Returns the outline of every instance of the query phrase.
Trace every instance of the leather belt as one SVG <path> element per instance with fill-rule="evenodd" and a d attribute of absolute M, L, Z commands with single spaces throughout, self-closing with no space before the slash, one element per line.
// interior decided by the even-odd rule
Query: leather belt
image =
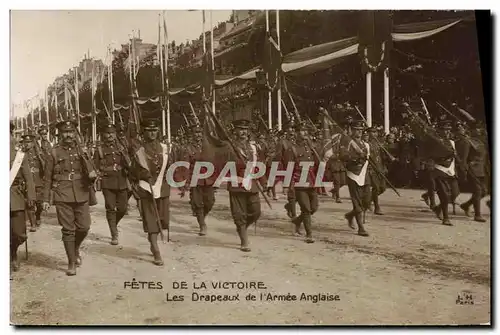
<path fill-rule="evenodd" d="M 54 178 L 59 181 L 64 180 L 72 181 L 73 180 L 79 180 L 83 178 L 83 176 L 81 173 L 77 173 L 71 172 L 67 174 L 61 174 L 56 176 L 58 177 Z"/>

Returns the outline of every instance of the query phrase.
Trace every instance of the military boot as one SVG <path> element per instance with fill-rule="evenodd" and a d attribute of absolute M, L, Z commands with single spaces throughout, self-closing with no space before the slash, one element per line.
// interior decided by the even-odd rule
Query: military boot
<path fill-rule="evenodd" d="M 468 200 L 468 201 L 460 205 L 460 207 L 464 212 L 467 217 L 470 217 L 470 210 L 471 200 Z"/>
<path fill-rule="evenodd" d="M 197 213 L 197 219 L 199 226 L 199 236 L 205 236 L 207 233 L 207 226 L 205 222 L 205 217 L 203 213 Z"/>
<path fill-rule="evenodd" d="M 117 245 L 119 244 L 118 239 L 117 218 L 117 212 L 115 211 L 106 211 L 106 216 L 111 236 L 111 239 L 110 244 L 113 245 Z"/>
<path fill-rule="evenodd" d="M 442 215 L 442 223 L 443 225 L 452 226 L 452 223 L 450 222 L 448 213 L 449 213 L 448 205 L 443 205 L 439 207 L 441 207 Z"/>
<path fill-rule="evenodd" d="M 476 198 L 475 200 L 474 198 L 473 205 L 475 214 L 474 217 L 474 221 L 479 222 L 486 222 L 486 218 L 485 220 L 481 215 L 481 210 L 480 205 L 481 200 L 480 198 Z"/>
<path fill-rule="evenodd" d="M 242 225 L 237 227 L 237 231 L 240 238 L 241 244 L 240 250 L 244 252 L 250 252 L 251 250 L 249 246 L 249 242 L 248 238 L 247 227 L 244 225 Z"/>
<path fill-rule="evenodd" d="M 11 265 L 12 271 L 16 272 L 19 271 L 20 267 L 20 263 L 18 257 L 17 252 L 19 245 L 18 245 L 15 243 L 11 243 L 10 248 L 10 255 Z"/>
<path fill-rule="evenodd" d="M 378 195 L 374 195 L 373 198 L 374 208 L 375 206 L 374 213 L 376 215 L 384 215 L 380 208 L 379 202 Z"/>
<path fill-rule="evenodd" d="M 77 231 L 75 234 L 75 255 L 76 257 L 75 262 L 77 267 L 81 266 L 82 264 L 82 259 L 80 253 L 80 249 L 82 244 L 88 233 L 88 231 Z"/>
<path fill-rule="evenodd" d="M 68 276 L 72 276 L 76 275 L 76 264 L 75 245 L 75 241 L 64 241 L 64 247 L 67 255 L 68 263 L 68 268 L 66 272 L 67 277 Z"/>
<path fill-rule="evenodd" d="M 337 187 L 335 187 L 334 192 L 335 202 L 338 203 L 342 203 L 341 198 L 340 200 L 339 188 Z"/>
<path fill-rule="evenodd" d="M 439 205 L 437 205 L 431 208 L 431 209 L 435 214 L 438 219 L 443 220 L 442 212 L 442 208 L 441 204 Z"/>
<path fill-rule="evenodd" d="M 294 234 L 296 236 L 302 236 L 302 233 L 300 229 L 301 228 L 301 224 L 303 221 L 303 216 L 302 214 L 298 216 L 297 216 L 292 219 L 292 223 L 293 223 L 295 227 Z"/>
<path fill-rule="evenodd" d="M 306 233 L 306 237 L 305 242 L 308 243 L 314 243 L 314 240 L 312 236 L 312 230 L 311 215 L 309 214 L 305 214 L 307 215 L 303 215 L 303 220 L 304 226 Z"/>
<path fill-rule="evenodd" d="M 363 216 L 366 215 L 360 212 L 359 213 L 355 213 L 355 216 L 358 227 L 358 235 L 367 237 L 369 235 L 366 231 L 364 227 Z"/>
<path fill-rule="evenodd" d="M 149 234 L 150 245 L 150 249 L 154 257 L 153 264 L 160 266 L 164 265 L 164 263 L 161 256 L 160 250 L 158 244 L 158 233 L 151 233 L 153 234 Z"/>
<path fill-rule="evenodd" d="M 352 229 L 354 230 L 355 228 L 354 221 L 353 223 L 354 216 L 355 216 L 353 211 L 351 211 L 347 213 L 346 212 L 345 217 L 348 222 L 348 226 Z"/>

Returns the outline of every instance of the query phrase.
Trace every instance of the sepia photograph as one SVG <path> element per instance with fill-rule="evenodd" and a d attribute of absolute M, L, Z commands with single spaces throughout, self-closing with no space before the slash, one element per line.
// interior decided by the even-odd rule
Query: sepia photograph
<path fill-rule="evenodd" d="M 10 10 L 10 288 L 10 326 L 224 326 L 491 326 L 492 194 L 492 13 L 487 10 L 284 10 L 156 9 L 141 10 Z"/>

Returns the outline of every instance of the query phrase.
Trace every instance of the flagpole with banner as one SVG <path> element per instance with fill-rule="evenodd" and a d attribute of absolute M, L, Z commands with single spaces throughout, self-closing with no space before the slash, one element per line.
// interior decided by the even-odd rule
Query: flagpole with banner
<path fill-rule="evenodd" d="M 164 53 L 163 57 L 164 61 L 165 81 L 165 95 L 167 107 L 167 130 L 168 142 L 171 143 L 171 118 L 170 112 L 169 89 L 168 66 L 169 49 L 168 45 L 169 45 L 168 35 L 166 21 L 165 17 L 166 15 L 165 11 L 163 11 L 163 17 L 164 39 Z"/>
<path fill-rule="evenodd" d="M 269 90 L 268 95 L 268 128 L 271 129 L 272 129 L 272 94 L 271 90 Z M 268 10 L 265 11 L 266 25 L 266 38 L 268 38 L 269 31 L 270 27 L 269 20 L 269 14 Z M 269 79 L 269 74 L 266 73 L 266 80 L 268 83 Z"/>
<path fill-rule="evenodd" d="M 281 77 L 280 72 L 279 70 L 277 74 L 278 76 L 277 81 L 278 79 L 277 100 L 278 124 L 278 130 L 282 131 L 282 124 L 281 93 Z M 280 50 L 280 31 L 279 14 L 279 10 L 276 10 L 276 21 L 277 41 L 278 47 Z"/>
<path fill-rule="evenodd" d="M 211 36 L 211 61 L 212 73 L 214 77 L 215 75 L 214 52 L 214 28 L 212 18 L 212 10 L 210 10 L 210 16 Z M 212 112 L 215 113 L 216 111 L 216 92 L 215 85 L 212 85 Z"/>
<path fill-rule="evenodd" d="M 162 90 L 163 94 L 159 97 L 160 104 L 161 106 L 162 118 L 162 136 L 165 137 L 166 133 L 166 126 L 165 103 L 165 98 L 164 94 L 165 90 L 165 79 L 164 66 L 163 57 L 164 57 L 162 49 L 161 38 L 161 21 L 160 14 L 158 14 L 158 43 L 157 47 L 158 51 L 160 67 L 161 74 L 161 78 Z"/>
<path fill-rule="evenodd" d="M 79 93 L 78 74 L 78 67 L 75 67 L 75 108 L 77 120 L 77 127 L 79 132 L 81 132 L 80 114 L 79 101 Z"/>

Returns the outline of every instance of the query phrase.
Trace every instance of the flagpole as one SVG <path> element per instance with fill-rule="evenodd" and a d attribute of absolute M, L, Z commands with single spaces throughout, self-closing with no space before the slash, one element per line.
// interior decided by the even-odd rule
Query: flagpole
<path fill-rule="evenodd" d="M 161 75 L 162 91 L 163 93 L 161 97 L 160 95 L 160 103 L 162 110 L 162 136 L 164 137 L 166 134 L 166 119 L 164 102 L 165 84 L 165 78 L 164 67 L 163 54 L 161 42 L 161 18 L 159 13 L 158 15 L 158 42 L 157 49 L 159 50 L 159 54 L 160 58 L 159 57 Z"/>
<path fill-rule="evenodd" d="M 202 32 L 203 50 L 203 56 L 205 59 L 206 55 L 206 45 L 205 26 L 205 10 L 202 10 Z M 205 88 L 203 84 L 202 91 L 203 101 L 205 98 Z"/>
<path fill-rule="evenodd" d="M 78 74 L 78 67 L 75 67 L 75 107 L 77 118 L 77 124 L 78 130 L 81 134 L 80 112 L 79 105 L 79 93 Z"/>
<path fill-rule="evenodd" d="M 49 111 L 48 92 L 48 86 L 45 90 L 45 107 L 46 113 L 47 131 L 47 140 L 50 141 L 50 119 L 49 115 L 50 115 Z"/>
<path fill-rule="evenodd" d="M 212 10 L 210 10 L 210 16 L 211 36 L 211 59 L 212 73 L 214 77 L 215 75 L 214 52 L 214 31 L 212 19 Z M 216 91 L 215 82 L 212 87 L 212 111 L 215 115 L 216 109 Z"/>
<path fill-rule="evenodd" d="M 92 125 L 92 140 L 95 145 L 97 137 L 96 130 L 96 118 L 95 97 L 95 89 L 96 85 L 95 70 L 95 64 L 93 58 L 92 61 L 91 82 L 91 105 Z"/>
<path fill-rule="evenodd" d="M 276 80 L 278 80 L 277 100 L 278 116 L 278 128 L 281 132 L 282 128 L 282 117 L 281 90 L 281 80 L 280 71 L 278 71 Z M 277 40 L 279 51 L 281 50 L 280 47 L 280 31 L 279 14 L 279 10 L 276 10 L 276 24 L 277 36 Z"/>
<path fill-rule="evenodd" d="M 110 110 L 112 114 L 112 119 L 113 123 L 115 123 L 115 119 L 114 100 L 114 85 L 113 66 L 113 58 L 114 58 L 112 53 L 110 50 L 110 72 L 111 78 L 110 83 L 111 101 L 111 105 Z"/>
<path fill-rule="evenodd" d="M 31 111 L 31 117 L 32 127 L 34 127 L 35 123 L 34 115 L 33 102 L 31 98 L 29 101 L 29 108 Z"/>
<path fill-rule="evenodd" d="M 269 90 L 268 95 L 268 125 L 269 129 L 272 129 L 272 94 L 271 90 Z M 268 10 L 265 11 L 266 17 L 266 38 L 268 38 L 267 35 L 269 32 L 269 14 Z M 266 80 L 268 83 L 269 79 L 269 74 L 266 73 Z"/>
<path fill-rule="evenodd" d="M 168 36 L 168 32 L 165 17 L 166 13 L 163 10 L 163 16 L 164 38 L 164 59 L 165 65 L 164 65 L 166 89 L 165 95 L 166 99 L 167 107 L 167 128 L 168 142 L 171 143 L 171 125 L 170 112 L 169 89 L 168 66 L 169 49 L 168 47 L 169 43 Z"/>

